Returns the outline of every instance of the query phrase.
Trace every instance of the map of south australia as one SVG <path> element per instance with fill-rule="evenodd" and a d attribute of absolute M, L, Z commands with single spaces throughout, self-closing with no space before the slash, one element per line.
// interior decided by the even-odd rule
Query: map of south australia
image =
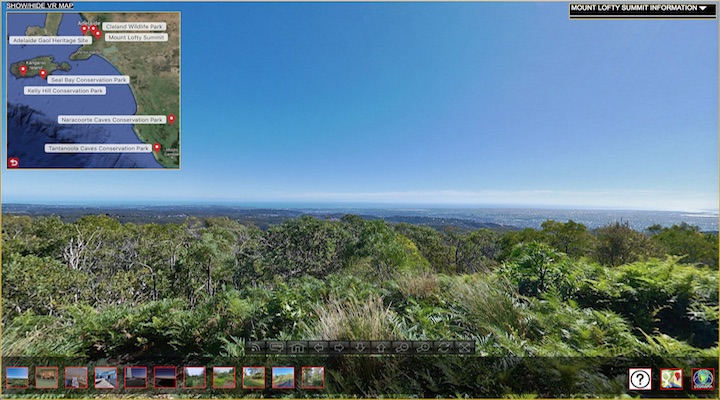
<path fill-rule="evenodd" d="M 5 64 L 7 80 L 7 167 L 13 168 L 179 168 L 180 160 L 180 14 L 176 12 L 149 13 L 7 13 L 7 55 Z"/>

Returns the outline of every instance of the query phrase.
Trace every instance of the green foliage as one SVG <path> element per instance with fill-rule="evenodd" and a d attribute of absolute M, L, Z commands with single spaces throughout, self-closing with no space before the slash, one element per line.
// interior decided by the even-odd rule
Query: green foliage
<path fill-rule="evenodd" d="M 616 266 L 637 261 L 655 253 L 651 242 L 645 235 L 630 228 L 628 223 L 615 222 L 615 223 L 607 225 L 596 230 L 596 236 L 595 259 L 603 265 Z"/>
<path fill-rule="evenodd" d="M 496 266 L 496 262 L 500 252 L 499 235 L 487 229 L 481 229 L 465 235 L 457 235 L 455 232 L 450 234 L 456 250 L 455 257 L 456 272 L 463 273 L 474 273 L 480 271 L 487 271 Z"/>
<path fill-rule="evenodd" d="M 565 223 L 548 220 L 542 223 L 542 232 L 548 244 L 558 250 L 572 257 L 579 257 L 589 253 L 594 241 L 594 237 L 590 233 L 585 225 L 576 222 L 571 220 Z"/>
<path fill-rule="evenodd" d="M 263 248 L 266 269 L 265 273 L 266 277 L 289 278 L 306 275 L 320 277 L 338 271 L 343 265 L 343 256 L 349 241 L 349 234 L 339 223 L 319 220 L 308 215 L 270 228 L 264 238 Z"/>
<path fill-rule="evenodd" d="M 16 316 L 8 323 L 3 326 L 3 342 L 2 347 L 4 355 L 27 357 L 76 357 L 85 355 L 83 349 L 80 337 L 67 335 L 68 331 L 68 325 L 56 316 L 38 315 L 30 311 L 26 311 Z"/>
<path fill-rule="evenodd" d="M 70 233 L 69 226 L 63 223 L 59 217 L 41 217 L 33 219 L 26 216 L 3 215 L 2 219 L 3 243 L 3 256 L 12 253 L 19 253 L 23 255 L 34 255 L 40 257 L 47 257 L 60 258 L 68 237 Z"/>
<path fill-rule="evenodd" d="M 536 297 L 550 289 L 561 290 L 566 290 L 569 266 L 569 262 L 565 256 L 544 243 L 534 241 L 529 243 L 519 243 L 510 254 L 508 261 L 502 266 L 501 273 L 518 286 L 519 294 Z"/>
<path fill-rule="evenodd" d="M 537 328 L 532 322 L 538 320 L 528 308 L 529 302 L 518 294 L 514 285 L 498 272 L 497 274 L 449 275 L 440 275 L 426 274 L 412 278 L 407 276 L 400 276 L 384 285 L 389 291 L 386 300 L 402 319 L 403 323 L 404 336 L 416 340 L 477 339 L 486 355 L 523 354 L 529 353 L 526 346 L 530 341 L 537 339 Z M 410 289 L 413 285 L 417 287 L 425 286 L 431 291 L 421 295 L 416 289 Z M 418 282 L 411 283 L 413 279 Z"/>
<path fill-rule="evenodd" d="M 499 257 L 499 260 L 503 261 L 508 259 L 511 253 L 516 246 L 521 243 L 540 242 L 546 242 L 546 237 L 544 233 L 532 228 L 526 228 L 520 231 L 515 231 L 504 234 L 500 240 L 501 249 Z"/>
<path fill-rule="evenodd" d="M 630 320 L 633 325 L 646 332 L 658 330 L 672 335 L 682 340 L 688 340 L 702 347 L 712 346 L 717 340 L 717 313 L 709 310 L 717 310 L 718 300 L 718 281 L 717 274 L 691 266 L 680 264 L 677 257 L 670 257 L 665 260 L 652 259 L 644 262 L 638 262 L 610 269 L 595 266 L 586 272 L 586 277 L 579 286 L 576 295 L 577 301 L 585 306 L 612 310 Z"/>
<path fill-rule="evenodd" d="M 71 334 L 82 339 L 85 351 L 93 358 L 103 358 L 121 354 L 133 354 L 142 352 L 153 355 L 163 355 L 178 354 L 181 350 L 196 355 L 199 349 L 192 344 L 192 339 L 188 338 L 194 325 L 199 328 L 203 326 L 198 319 L 202 318 L 201 313 L 190 314 L 181 300 L 163 300 L 156 302 L 150 302 L 137 307 L 130 307 L 122 305 L 108 307 L 102 310 L 97 310 L 90 307 L 73 307 L 68 310 L 73 328 Z M 204 332 L 195 332 L 196 339 L 202 340 Z"/>
<path fill-rule="evenodd" d="M 398 271 L 407 271 L 424 269 L 430 266 L 422 255 L 415 244 L 408 238 L 396 232 L 382 220 L 361 221 L 358 231 L 358 237 L 356 246 L 353 252 L 354 257 L 366 258 L 373 273 L 380 278 L 388 278 Z"/>
<path fill-rule="evenodd" d="M 717 269 L 718 265 L 718 238 L 717 234 L 701 233 L 698 227 L 689 225 L 683 222 L 679 225 L 674 225 L 669 228 L 663 228 L 657 225 L 648 228 L 648 231 L 652 233 L 651 240 L 660 248 L 663 253 L 671 255 L 682 256 L 681 262 L 686 263 L 699 263 Z"/>
<path fill-rule="evenodd" d="M 3 217 L 3 356 L 78 357 L 93 361 L 112 359 L 143 360 L 160 357 L 221 363 L 243 356 L 246 340 L 279 339 L 378 339 L 473 340 L 482 356 L 504 356 L 491 364 L 463 363 L 461 359 L 344 357 L 328 364 L 328 379 L 337 393 L 375 397 L 385 394 L 428 397 L 453 395 L 501 397 L 513 392 L 542 397 L 623 391 L 624 380 L 583 376 L 559 357 L 716 356 L 718 332 L 718 278 L 710 252 L 717 248 L 716 237 L 687 226 L 653 227 L 651 239 L 621 223 L 598 229 L 594 238 L 581 223 L 546 221 L 540 230 L 528 229 L 501 235 L 487 230 L 463 232 L 401 224 L 394 227 L 381 220 L 369 221 L 350 215 L 337 222 L 303 217 L 263 230 L 224 218 L 189 220 L 182 224 L 122 224 L 107 216 L 88 216 L 70 224 L 55 218 Z M 508 356 L 549 357 L 545 369 Z M 661 259 L 647 258 L 658 252 L 678 255 Z"/>
<path fill-rule="evenodd" d="M 542 334 L 541 345 L 535 348 L 535 355 L 552 357 L 559 356 L 605 357 L 612 356 L 639 356 L 643 354 L 638 350 L 640 342 L 633 334 L 629 325 L 623 317 L 611 311 L 580 307 L 574 302 L 564 302 L 557 291 L 550 291 L 543 294 L 540 300 L 533 301 L 530 308 L 537 317 L 536 323 Z"/>
<path fill-rule="evenodd" d="M 438 272 L 449 273 L 455 271 L 455 253 L 454 249 L 449 243 L 449 238 L 440 232 L 432 228 L 425 226 L 418 226 L 405 223 L 402 223 L 395 226 L 395 231 L 410 239 L 417 247 L 419 252 L 429 263 L 433 270 Z"/>
<path fill-rule="evenodd" d="M 3 318 L 10 318 L 23 312 L 30 311 L 39 314 L 56 315 L 62 313 L 62 307 L 93 295 L 89 289 L 90 283 L 90 277 L 85 272 L 69 269 L 60 262 L 49 257 L 40 257 L 33 255 L 22 255 L 13 253 L 3 257 L 2 266 Z"/>

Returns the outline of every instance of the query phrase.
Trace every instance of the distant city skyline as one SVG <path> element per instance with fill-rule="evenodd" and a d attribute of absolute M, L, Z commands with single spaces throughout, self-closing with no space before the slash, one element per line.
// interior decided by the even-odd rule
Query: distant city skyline
<path fill-rule="evenodd" d="M 180 171 L 57 170 L 2 170 L 2 201 L 6 203 L 200 203 L 375 204 L 459 206 L 508 206 L 699 211 L 718 209 L 718 26 L 716 21 L 569 21 L 565 3 L 76 3 L 76 10 L 112 11 L 177 10 L 181 12 L 182 45 L 181 164 Z M 222 27 L 218 35 L 207 35 L 215 27 Z"/>

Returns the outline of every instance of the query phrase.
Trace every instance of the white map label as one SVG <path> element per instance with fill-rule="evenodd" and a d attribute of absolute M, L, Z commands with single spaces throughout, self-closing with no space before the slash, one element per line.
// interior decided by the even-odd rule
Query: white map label
<path fill-rule="evenodd" d="M 92 44 L 92 37 L 88 36 L 9 36 L 9 45 L 88 45 Z"/>
<path fill-rule="evenodd" d="M 167 117 L 164 115 L 58 115 L 58 124 L 167 124 Z"/>

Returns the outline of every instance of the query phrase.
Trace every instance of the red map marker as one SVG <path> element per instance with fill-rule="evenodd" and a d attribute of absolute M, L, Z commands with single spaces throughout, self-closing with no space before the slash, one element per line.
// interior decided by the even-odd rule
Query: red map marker
<path fill-rule="evenodd" d="M 83 35 L 86 34 L 89 28 L 88 27 L 86 24 L 82 24 L 80 27 L 81 32 L 82 30 Z"/>
<path fill-rule="evenodd" d="M 168 121 L 170 125 L 174 125 L 173 124 L 175 121 L 175 116 L 174 114 L 170 114 L 169 116 L 168 114 Z"/>
<path fill-rule="evenodd" d="M 45 69 L 41 69 L 39 72 L 40 77 L 44 80 L 47 75 L 47 71 Z"/>
<path fill-rule="evenodd" d="M 19 70 L 22 76 L 25 76 L 27 71 L 27 66 L 23 65 L 22 64 L 19 68 Z"/>
<path fill-rule="evenodd" d="M 158 143 L 154 143 L 153 148 L 156 154 L 160 151 L 161 145 Z"/>
<path fill-rule="evenodd" d="M 95 35 L 96 39 L 100 39 L 102 32 L 99 30 L 95 30 L 94 33 L 94 37 Z"/>
<path fill-rule="evenodd" d="M 94 33 L 97 29 L 97 26 L 93 24 L 94 25 L 91 25 L 89 29 Z"/>

